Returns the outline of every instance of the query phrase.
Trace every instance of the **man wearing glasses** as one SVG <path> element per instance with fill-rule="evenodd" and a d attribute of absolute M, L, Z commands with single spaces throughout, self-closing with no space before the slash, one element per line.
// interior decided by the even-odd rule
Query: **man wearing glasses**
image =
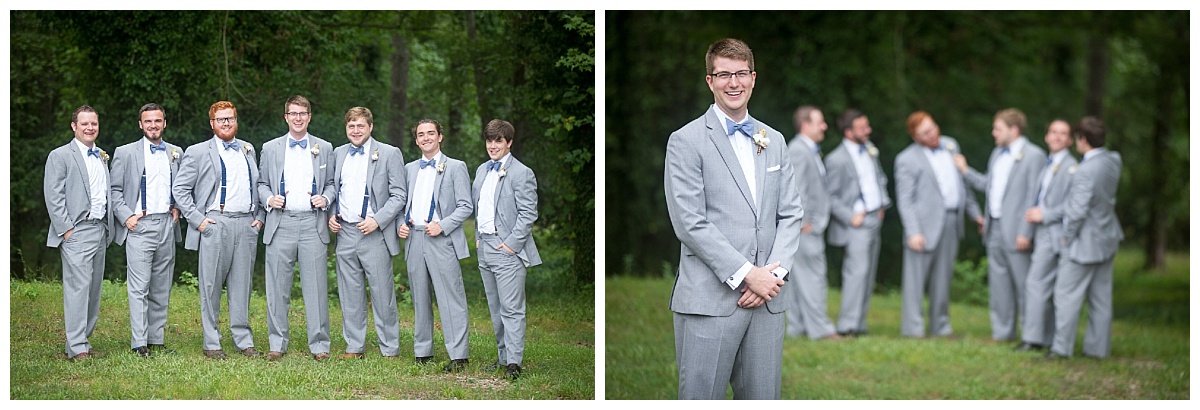
<path fill-rule="evenodd" d="M 218 327 L 222 284 L 227 285 L 230 328 L 236 348 L 247 357 L 262 356 L 254 347 L 248 316 L 252 269 L 256 256 L 258 235 L 264 217 L 255 188 L 258 171 L 254 148 L 251 144 L 236 138 L 238 129 L 236 107 L 229 101 L 219 101 L 209 108 L 210 124 L 214 132 L 214 138 L 191 146 L 186 150 L 172 190 L 177 206 L 189 222 L 184 248 L 199 251 L 199 272 L 203 346 L 203 353 L 211 359 L 220 360 L 227 358 L 221 347 L 221 337 Z"/>
<path fill-rule="evenodd" d="M 330 143 L 308 133 L 312 106 L 305 97 L 296 94 L 285 102 L 284 120 L 289 129 L 288 133 L 264 144 L 257 187 L 262 206 L 266 209 L 266 226 L 263 237 L 266 248 L 265 278 L 266 282 L 269 351 L 266 360 L 278 360 L 287 352 L 289 344 L 288 318 L 294 270 L 298 264 L 305 310 L 309 353 L 317 362 L 329 358 L 330 345 L 328 307 L 327 250 L 329 240 L 328 223 L 328 205 L 334 195 L 333 168 L 328 166 L 332 150 Z"/>
<path fill-rule="evenodd" d="M 785 324 L 784 313 L 791 299 L 780 295 L 798 249 L 802 208 L 782 134 L 749 116 L 747 105 L 756 80 L 752 51 L 742 40 L 724 39 L 711 45 L 706 56 L 706 81 L 716 101 L 704 115 L 671 134 L 667 148 L 665 175 L 665 192 L 671 223 L 682 245 L 678 272 L 670 303 L 673 314 L 680 399 L 723 399 L 728 386 L 732 384 L 735 399 L 780 399 L 781 366 Z"/>

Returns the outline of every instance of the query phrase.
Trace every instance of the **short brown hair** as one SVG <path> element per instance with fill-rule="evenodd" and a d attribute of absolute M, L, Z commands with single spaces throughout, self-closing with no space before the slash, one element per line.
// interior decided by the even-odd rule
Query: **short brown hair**
<path fill-rule="evenodd" d="M 311 106 L 309 101 L 304 97 L 300 95 L 295 95 L 287 99 L 284 106 L 285 115 L 288 111 L 288 107 L 291 105 L 298 105 L 303 107 L 311 113 Z"/>
<path fill-rule="evenodd" d="M 1025 115 L 1019 109 L 1013 108 L 1008 108 L 997 112 L 993 119 L 994 120 L 1001 120 L 1010 127 L 1016 127 L 1019 129 L 1018 133 L 1023 134 L 1026 129 L 1027 123 Z"/>
<path fill-rule="evenodd" d="M 441 125 L 438 121 L 431 119 L 427 118 L 421 120 L 416 124 L 412 127 L 412 132 L 414 139 L 416 136 L 417 130 L 420 125 L 425 124 L 431 124 L 435 125 L 435 129 L 438 135 L 443 135 L 443 129 Z"/>
<path fill-rule="evenodd" d="M 916 130 L 919 125 L 926 119 L 930 119 L 932 121 L 932 116 L 923 110 L 919 110 L 914 112 L 907 118 L 906 123 L 906 128 L 910 136 L 915 136 Z"/>
<path fill-rule="evenodd" d="M 233 109 L 236 118 L 237 113 L 236 108 L 232 102 L 226 101 L 218 101 L 210 106 L 209 112 L 208 112 L 210 120 L 215 120 L 215 113 L 220 110 L 225 109 Z"/>
<path fill-rule="evenodd" d="M 512 124 L 506 121 L 497 119 L 494 119 L 485 125 L 483 134 L 485 141 L 501 140 L 511 142 L 513 139 L 515 133 L 515 129 Z"/>
<path fill-rule="evenodd" d="M 1092 116 L 1085 116 L 1075 125 L 1071 127 L 1073 135 L 1076 139 L 1083 137 L 1092 148 L 1096 148 L 1103 147 L 1106 142 L 1106 128 L 1104 124 L 1099 118 Z"/>
<path fill-rule="evenodd" d="M 846 130 L 851 128 L 854 122 L 857 118 L 865 116 L 865 114 L 858 110 L 853 108 L 847 108 L 837 120 L 837 124 L 840 134 L 844 136 Z"/>
<path fill-rule="evenodd" d="M 139 118 L 142 113 L 149 111 L 161 111 L 165 118 L 165 109 L 158 104 L 154 103 L 147 103 L 140 108 L 139 113 Z"/>
<path fill-rule="evenodd" d="M 345 122 L 348 123 L 356 119 L 361 118 L 365 119 L 368 125 L 373 125 L 373 117 L 371 112 L 368 108 L 357 106 L 348 110 L 345 116 Z"/>
<path fill-rule="evenodd" d="M 754 60 L 752 51 L 746 43 L 737 39 L 727 38 L 718 41 L 710 45 L 706 54 L 706 75 L 713 75 L 714 66 L 714 62 L 717 57 L 722 57 L 734 60 L 747 61 L 750 71 L 754 71 Z"/>
<path fill-rule="evenodd" d="M 98 114 L 94 108 L 89 105 L 85 104 L 77 108 L 73 113 L 71 117 L 71 123 L 77 123 L 78 119 L 78 115 L 82 112 L 90 112 Z"/>
<path fill-rule="evenodd" d="M 796 110 L 793 117 L 794 125 L 798 133 L 801 129 L 801 124 L 807 122 L 811 121 L 811 114 L 815 111 L 819 111 L 818 107 L 811 105 L 803 105 Z"/>

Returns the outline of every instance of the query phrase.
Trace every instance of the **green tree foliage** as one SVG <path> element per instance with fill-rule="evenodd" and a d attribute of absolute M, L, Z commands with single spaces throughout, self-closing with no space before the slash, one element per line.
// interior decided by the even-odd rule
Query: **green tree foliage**
<path fill-rule="evenodd" d="M 50 150 L 70 140 L 70 112 L 86 103 L 99 111 L 102 128 L 97 144 L 108 151 L 139 138 L 137 110 L 148 101 L 164 105 L 167 115 L 166 140 L 185 147 L 212 137 L 206 111 L 214 101 L 230 100 L 238 107 L 240 137 L 257 146 L 286 133 L 283 102 L 293 94 L 305 95 L 313 104 L 310 132 L 337 145 L 345 144 L 344 113 L 352 106 L 366 106 L 375 113 L 374 137 L 400 146 L 407 161 L 418 154 L 409 128 L 420 118 L 436 118 L 446 129 L 445 151 L 474 167 L 487 159 L 481 135 L 482 124 L 496 117 L 518 124 L 516 153 L 539 177 L 540 218 L 534 227 L 554 232 L 553 249 L 574 254 L 569 281 L 587 285 L 593 276 L 594 198 L 592 143 L 594 133 L 593 12 L 493 11 L 489 12 L 414 11 L 16 11 L 11 14 L 12 84 L 12 243 L 13 277 L 40 274 L 53 279 L 59 270 L 58 251 L 44 246 L 48 224 L 42 192 L 45 158 Z M 124 277 L 124 249 L 109 247 L 107 277 Z M 195 252 L 178 252 L 177 267 L 196 266 Z"/>
<path fill-rule="evenodd" d="M 1127 158 L 1117 202 L 1128 243 L 1146 242 L 1154 224 L 1148 216 L 1153 204 L 1163 204 L 1167 243 L 1182 249 L 1187 247 L 1187 124 L 1188 20 L 1186 12 L 986 11 L 856 12 L 610 12 L 606 14 L 606 181 L 606 274 L 660 275 L 663 260 L 675 266 L 679 247 L 666 213 L 662 179 L 666 140 L 672 132 L 703 113 L 714 100 L 704 81 L 704 54 L 708 45 L 724 37 L 739 37 L 753 47 L 757 77 L 750 114 L 784 133 L 789 141 L 796 131 L 790 116 L 802 103 L 820 105 L 830 128 L 821 149 L 827 153 L 842 142 L 835 119 L 845 108 L 857 108 L 868 114 L 885 173 L 892 177 L 894 156 L 911 142 L 903 122 L 912 111 L 925 110 L 934 115 L 944 134 L 958 138 L 970 165 L 983 171 L 994 142 L 990 134 L 993 114 L 1006 107 L 1022 108 L 1029 120 L 1028 140 L 1044 148 L 1045 128 L 1057 116 L 1073 121 L 1085 115 L 1089 91 L 1104 95 L 1101 117 L 1109 126 L 1109 144 Z M 878 279 L 884 286 L 899 286 L 902 229 L 894 207 L 885 218 Z M 1098 89 L 1089 90 L 1089 40 L 1097 36 L 1110 64 Z M 960 260 L 977 261 L 986 254 L 978 234 L 971 228 L 960 249 Z M 841 259 L 838 248 L 830 248 L 830 284 L 837 282 Z M 1159 171 L 1135 164 L 1158 163 Z M 746 29 L 729 30 L 731 20 Z M 1156 118 L 1166 126 L 1155 127 Z"/>

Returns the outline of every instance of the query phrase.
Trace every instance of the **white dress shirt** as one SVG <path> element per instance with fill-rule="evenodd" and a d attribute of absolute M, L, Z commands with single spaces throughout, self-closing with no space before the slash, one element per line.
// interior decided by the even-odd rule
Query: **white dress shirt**
<path fill-rule="evenodd" d="M 752 136 L 744 134 L 740 129 L 733 134 L 728 136 L 747 182 L 753 202 L 757 205 L 756 174 L 754 158 L 757 152 L 752 141 Z M 712 109 L 716 112 L 718 118 L 718 122 L 723 133 L 727 133 L 726 119 L 733 120 L 714 105 Z M 751 118 L 747 112 L 746 118 L 741 121 L 735 121 L 735 123 L 740 124 L 744 123 Z M 756 128 L 761 128 L 756 125 Z"/>
<path fill-rule="evenodd" d="M 423 156 L 418 161 L 418 170 L 412 194 L 409 198 L 408 208 L 414 229 L 421 229 L 430 222 L 440 221 L 439 211 L 435 208 L 431 218 L 429 211 L 431 205 L 436 200 L 435 193 L 435 185 L 437 173 L 437 167 L 444 165 L 445 157 L 440 151 L 431 158 L 436 161 L 435 165 L 419 168 L 420 160 L 428 161 L 432 159 Z"/>
<path fill-rule="evenodd" d="M 315 143 L 307 134 L 300 140 L 307 141 L 305 149 L 299 146 L 292 146 L 291 141 L 295 140 L 288 134 L 285 139 L 284 166 L 284 187 L 287 192 L 284 209 L 291 211 L 307 211 L 312 210 L 311 196 L 321 194 L 317 192 L 312 192 L 314 180 L 312 163 L 313 157 L 311 150 Z"/>
<path fill-rule="evenodd" d="M 349 149 L 341 168 L 341 182 L 338 202 L 339 213 L 344 221 L 351 223 L 361 223 L 365 218 L 361 215 L 363 204 L 367 203 L 366 216 L 373 216 L 374 212 L 368 202 L 369 198 L 365 195 L 366 189 L 368 166 L 372 153 L 369 139 L 363 146 L 365 153 L 357 155 L 349 155 Z"/>
<path fill-rule="evenodd" d="M 930 148 L 924 147 L 922 150 L 929 161 L 934 173 L 943 201 L 944 208 L 950 210 L 957 209 L 959 203 L 960 193 L 960 185 L 957 179 L 961 178 L 954 164 L 950 152 L 940 144 L 938 148 Z"/>
<path fill-rule="evenodd" d="M 1007 152 L 1003 150 L 997 156 L 994 163 L 989 171 L 991 178 L 991 183 L 988 189 L 988 201 L 989 213 L 992 218 L 999 219 L 1003 216 L 1001 212 L 1003 199 L 1005 194 L 1011 171 L 1016 161 L 1016 157 L 1023 149 L 1026 143 L 1026 137 L 1022 136 L 1009 144 Z"/>
<path fill-rule="evenodd" d="M 161 150 L 151 153 L 149 139 L 143 138 L 144 167 L 146 187 L 145 197 L 147 214 L 158 214 L 170 212 L 171 195 L 170 152 Z M 142 207 L 142 199 L 140 182 L 138 188 L 139 193 L 137 202 L 133 210 L 135 214 L 140 214 Z M 164 144 L 160 139 L 160 144 Z"/>
<path fill-rule="evenodd" d="M 499 170 L 490 170 L 486 174 L 483 184 L 480 190 L 480 198 L 477 207 L 477 212 L 478 218 L 477 225 L 480 232 L 488 234 L 494 234 L 498 232 L 495 223 L 495 193 L 499 183 Z M 500 159 L 501 164 L 501 170 L 506 169 L 506 165 L 511 159 L 511 153 L 507 153 L 504 157 Z"/>
<path fill-rule="evenodd" d="M 225 184 L 226 190 L 224 212 L 250 212 L 254 210 L 251 198 L 251 189 L 249 163 L 245 151 L 247 142 L 241 141 L 238 149 L 225 149 L 223 141 L 214 135 L 220 158 L 225 168 Z M 208 211 L 221 210 L 220 187 L 215 195 L 213 203 L 208 207 Z M 215 171 L 221 173 L 220 168 Z"/>
<path fill-rule="evenodd" d="M 89 215 L 88 219 L 101 219 L 105 216 L 107 201 L 107 196 L 109 185 L 106 169 L 106 164 L 99 157 L 87 155 L 89 148 L 77 139 L 73 139 L 83 158 L 87 173 L 90 199 Z"/>
<path fill-rule="evenodd" d="M 876 171 L 875 163 L 869 152 L 871 145 L 867 145 L 867 150 L 861 150 L 862 145 L 843 138 L 843 143 L 848 152 L 856 171 L 857 179 L 860 189 L 860 200 L 855 202 L 853 209 L 854 213 L 875 211 L 882 207 L 882 201 Z"/>

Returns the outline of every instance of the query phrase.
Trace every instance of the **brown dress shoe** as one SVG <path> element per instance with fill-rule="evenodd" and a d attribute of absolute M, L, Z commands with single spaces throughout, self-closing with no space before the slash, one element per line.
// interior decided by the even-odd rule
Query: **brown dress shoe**
<path fill-rule="evenodd" d="M 325 352 L 321 352 L 323 353 L 318 353 L 313 355 L 313 359 L 319 362 L 326 360 L 330 358 L 329 354 Z"/>
<path fill-rule="evenodd" d="M 469 359 L 463 358 L 465 359 L 453 359 L 442 368 L 443 372 L 459 372 L 464 370 L 466 366 L 469 362 Z"/>
<path fill-rule="evenodd" d="M 90 358 L 91 357 L 98 357 L 102 356 L 102 353 L 96 350 L 89 348 L 87 352 Z"/>
<path fill-rule="evenodd" d="M 275 351 L 270 351 L 265 355 L 265 359 L 269 361 L 276 361 L 281 359 L 284 353 Z"/>
<path fill-rule="evenodd" d="M 347 352 L 341 356 L 341 359 L 345 360 L 346 359 L 363 359 L 365 354 L 361 353 L 351 353 Z"/>
<path fill-rule="evenodd" d="M 252 346 L 241 350 L 241 352 L 244 356 L 249 357 L 258 357 L 262 356 L 262 353 L 258 351 Z"/>
<path fill-rule="evenodd" d="M 68 361 L 73 362 L 91 357 L 91 355 L 87 352 L 83 352 L 67 359 Z"/>
<path fill-rule="evenodd" d="M 227 355 L 222 350 L 218 349 L 216 350 L 203 350 L 204 355 L 209 358 L 213 360 L 223 360 L 227 359 Z"/>

